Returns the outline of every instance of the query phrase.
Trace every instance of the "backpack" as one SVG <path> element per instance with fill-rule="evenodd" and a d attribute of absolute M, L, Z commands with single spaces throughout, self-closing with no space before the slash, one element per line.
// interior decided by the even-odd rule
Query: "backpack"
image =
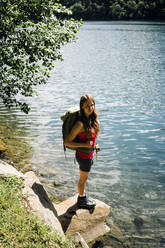
<path fill-rule="evenodd" d="M 65 138 L 69 135 L 74 125 L 80 118 L 80 110 L 78 106 L 75 106 L 70 108 L 61 116 L 61 120 L 63 121 L 62 129 L 63 143 L 64 143 Z M 64 150 L 65 152 L 67 147 L 68 148 L 72 150 L 76 150 L 85 153 L 90 153 L 93 149 L 94 148 L 89 148 L 81 147 L 77 148 L 73 147 L 69 147 L 64 145 Z M 75 137 L 75 142 L 77 141 Z"/>

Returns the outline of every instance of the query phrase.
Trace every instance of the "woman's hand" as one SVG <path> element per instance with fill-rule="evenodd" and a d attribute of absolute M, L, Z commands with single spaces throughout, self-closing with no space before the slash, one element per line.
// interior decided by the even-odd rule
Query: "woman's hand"
<path fill-rule="evenodd" d="M 74 140 L 75 138 L 78 134 L 79 133 L 84 131 L 83 127 L 83 123 L 79 121 L 77 122 L 76 123 L 72 129 L 68 137 L 64 140 L 64 144 L 65 146 L 78 148 L 81 147 L 88 148 L 92 148 L 93 145 L 93 141 L 79 142 L 75 142 Z"/>
<path fill-rule="evenodd" d="M 86 142 L 87 148 L 91 148 L 93 145 L 93 141 L 88 141 Z"/>

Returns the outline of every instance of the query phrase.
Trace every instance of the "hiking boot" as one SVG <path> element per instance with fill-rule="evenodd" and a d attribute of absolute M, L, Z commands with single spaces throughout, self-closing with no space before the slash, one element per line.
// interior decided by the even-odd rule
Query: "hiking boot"
<path fill-rule="evenodd" d="M 95 206 L 96 205 L 95 201 L 91 198 L 86 197 L 88 196 L 84 196 L 82 197 L 78 196 L 78 201 L 77 202 L 78 206 L 84 208 L 82 207 L 87 208 L 91 208 Z"/>

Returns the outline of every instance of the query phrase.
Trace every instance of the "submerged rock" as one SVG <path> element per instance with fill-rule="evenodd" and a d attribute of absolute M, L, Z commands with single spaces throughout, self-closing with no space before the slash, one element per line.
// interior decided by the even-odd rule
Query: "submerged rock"
<path fill-rule="evenodd" d="M 165 245 L 165 234 L 161 236 L 160 241 L 161 244 Z"/>
<path fill-rule="evenodd" d="M 104 246 L 102 242 L 103 241 L 97 241 L 93 244 L 92 248 L 103 248 Z"/>
<path fill-rule="evenodd" d="M 133 223 L 134 221 L 135 226 L 139 229 L 142 228 L 142 227 L 144 223 L 144 222 L 143 218 L 139 217 L 135 217 Z"/>
<path fill-rule="evenodd" d="M 122 233 L 118 226 L 117 226 L 114 224 L 111 226 L 110 237 L 112 237 L 118 241 L 122 243 L 124 243 L 125 239 L 125 238 Z"/>
<path fill-rule="evenodd" d="M 4 142 L 1 140 L 0 141 L 0 151 L 5 151 L 6 149 Z"/>

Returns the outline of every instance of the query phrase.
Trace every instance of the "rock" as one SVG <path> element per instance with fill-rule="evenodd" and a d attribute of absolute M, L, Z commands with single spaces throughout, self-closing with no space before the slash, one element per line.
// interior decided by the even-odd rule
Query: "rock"
<path fill-rule="evenodd" d="M 24 174 L 20 172 L 15 168 L 7 163 L 1 160 L 0 161 L 0 177 L 6 177 L 17 176 L 19 178 L 23 178 L 24 176 Z"/>
<path fill-rule="evenodd" d="M 131 235 L 131 239 L 132 238 L 137 241 L 134 242 L 139 242 L 145 244 L 149 244 L 150 243 L 154 244 L 156 241 L 155 237 L 152 237 L 148 235 L 149 236 L 145 235 Z"/>
<path fill-rule="evenodd" d="M 109 206 L 103 202 L 98 200 L 96 200 L 96 204 L 95 208 L 90 210 L 90 211 L 86 209 L 79 209 L 77 205 L 77 195 L 76 195 L 72 197 L 71 197 L 66 200 L 55 206 L 56 209 L 62 226 L 65 233 L 72 235 L 77 232 L 79 232 L 87 243 L 88 243 L 106 234 L 110 231 L 110 229 L 105 223 L 106 218 L 110 211 L 110 206 Z"/>
<path fill-rule="evenodd" d="M 0 151 L 5 151 L 6 149 L 4 142 L 1 140 L 0 141 Z"/>
<path fill-rule="evenodd" d="M 32 212 L 36 215 L 43 219 L 47 224 L 51 225 L 53 229 L 57 231 L 61 234 L 64 235 L 61 224 L 58 220 L 57 212 L 56 211 L 44 188 L 41 184 L 35 173 L 31 171 L 24 174 L 18 171 L 17 169 L 5 162 L 0 160 L 0 177 L 7 177 L 16 176 L 19 178 L 23 178 L 24 180 L 24 187 L 22 191 L 25 200 L 26 206 L 27 207 L 29 207 Z"/>
<path fill-rule="evenodd" d="M 97 241 L 93 244 L 92 248 L 103 248 L 104 247 L 103 242 L 99 241 Z"/>
<path fill-rule="evenodd" d="M 24 198 L 24 203 L 28 209 L 30 209 L 32 213 L 41 218 L 56 231 L 61 235 L 64 236 L 64 232 L 67 234 L 72 235 L 78 232 L 79 241 L 84 248 L 88 248 L 87 243 L 92 241 L 108 233 L 110 229 L 105 223 L 106 218 L 110 211 L 110 206 L 96 199 L 96 204 L 95 208 L 89 210 L 85 209 L 79 209 L 77 205 L 77 195 L 70 198 L 64 201 L 59 204 L 53 204 L 48 195 L 35 173 L 31 171 L 24 174 L 16 170 L 17 169 L 5 162 L 0 160 L 0 176 L 3 177 L 17 176 L 19 178 L 24 178 L 24 187 L 22 191 Z"/>
<path fill-rule="evenodd" d="M 112 237 L 118 241 L 122 243 L 125 241 L 125 238 L 122 233 L 120 229 L 118 228 L 120 227 L 118 227 L 114 224 L 111 226 L 110 237 Z"/>
<path fill-rule="evenodd" d="M 144 223 L 144 222 L 143 218 L 139 217 L 135 217 L 133 223 L 134 221 L 135 226 L 139 229 L 142 228 L 142 227 Z"/>
<path fill-rule="evenodd" d="M 76 232 L 73 236 L 73 239 L 75 243 L 80 243 L 83 248 L 89 248 L 89 247 L 83 238 L 80 234 L 81 233 Z"/>
<path fill-rule="evenodd" d="M 162 237 L 161 235 L 160 242 L 161 244 L 165 245 L 165 233 Z"/>
<path fill-rule="evenodd" d="M 25 197 L 27 204 L 32 212 L 33 213 L 41 218 L 48 224 L 52 226 L 53 230 L 59 231 L 58 232 L 62 235 L 64 235 L 60 221 L 59 223 L 57 212 L 53 204 L 49 198 L 47 194 L 47 193 L 37 177 L 34 172 L 30 171 L 31 172 L 27 172 L 24 176 L 24 185 L 23 194 Z"/>

